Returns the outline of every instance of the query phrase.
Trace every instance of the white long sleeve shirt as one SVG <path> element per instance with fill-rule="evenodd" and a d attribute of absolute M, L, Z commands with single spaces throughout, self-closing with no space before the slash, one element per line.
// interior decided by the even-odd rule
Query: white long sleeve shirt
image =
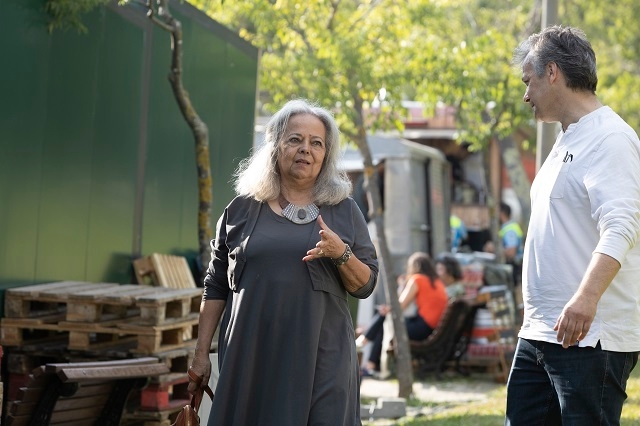
<path fill-rule="evenodd" d="M 565 305 L 576 292 L 594 252 L 605 254 L 617 260 L 622 265 L 620 270 L 600 299 L 595 318 L 590 330 L 579 346 L 595 346 L 600 340 L 602 349 L 623 352 L 640 351 L 640 199 L 640 142 L 636 133 L 610 107 L 601 107 L 570 125 L 564 133 L 560 133 L 549 155 L 534 180 L 531 191 L 532 209 L 524 251 L 523 277 L 524 320 L 519 336 L 523 338 L 557 343 L 557 333 L 553 328 Z"/>

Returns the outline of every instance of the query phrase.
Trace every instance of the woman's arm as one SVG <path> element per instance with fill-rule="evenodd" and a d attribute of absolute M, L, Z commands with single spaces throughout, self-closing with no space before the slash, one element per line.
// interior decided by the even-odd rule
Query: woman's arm
<path fill-rule="evenodd" d="M 203 300 L 201 304 L 200 311 L 198 329 L 198 336 L 195 351 L 194 359 L 190 367 L 198 376 L 203 378 L 202 385 L 208 384 L 211 371 L 211 365 L 209 356 L 212 340 L 226 304 L 226 300 Z M 197 390 L 194 382 L 190 381 L 188 387 L 188 392 L 193 393 Z"/>
<path fill-rule="evenodd" d="M 314 249 L 308 251 L 306 256 L 302 259 L 305 261 L 326 257 L 330 258 L 334 260 L 341 258 L 347 250 L 347 246 L 339 236 L 327 226 L 320 215 L 317 219 L 321 229 L 320 233 L 321 239 Z M 351 293 L 355 292 L 369 283 L 370 283 L 372 276 L 371 268 L 358 259 L 352 252 L 347 261 L 337 266 L 337 267 L 346 290 Z"/>
<path fill-rule="evenodd" d="M 399 302 L 401 307 L 403 311 L 413 302 L 415 301 L 418 291 L 418 286 L 414 278 L 410 278 L 408 281 L 399 297 Z"/>

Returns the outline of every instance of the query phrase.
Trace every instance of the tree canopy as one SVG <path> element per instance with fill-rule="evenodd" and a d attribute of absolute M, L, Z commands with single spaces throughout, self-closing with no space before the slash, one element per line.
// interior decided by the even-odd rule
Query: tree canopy
<path fill-rule="evenodd" d="M 365 107 L 383 105 L 382 113 L 370 117 L 372 128 L 398 128 L 402 126 L 403 112 L 399 107 L 400 99 L 423 100 L 428 114 L 442 103 L 455 106 L 460 130 L 459 140 L 469 142 L 478 150 L 484 147 L 491 132 L 503 137 L 519 127 L 535 127 L 530 112 L 521 100 L 523 92 L 519 73 L 510 66 L 511 54 L 517 43 L 528 35 L 539 30 L 541 0 L 413 0 L 405 3 L 385 0 L 254 0 L 188 0 L 192 4 L 233 29 L 262 50 L 261 75 L 262 105 L 268 112 L 292 97 L 308 97 L 326 106 L 335 105 L 342 107 L 338 118 L 348 137 L 354 131 L 349 110 L 352 96 L 345 87 L 356 86 Z M 635 29 L 635 18 L 640 15 L 640 3 L 634 0 L 622 0 L 604 3 L 597 0 L 559 0 L 558 23 L 583 28 L 596 51 L 600 79 L 598 95 L 636 129 L 640 127 L 640 35 Z M 50 28 L 87 30 L 82 23 L 82 15 L 96 7 L 114 0 L 42 0 L 50 18 Z M 117 0 L 121 4 L 129 1 L 146 3 L 141 0 Z"/>

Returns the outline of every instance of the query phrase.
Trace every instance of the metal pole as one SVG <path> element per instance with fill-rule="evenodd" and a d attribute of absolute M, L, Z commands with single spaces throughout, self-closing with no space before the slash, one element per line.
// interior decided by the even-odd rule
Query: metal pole
<path fill-rule="evenodd" d="M 537 148 L 536 155 L 536 171 L 539 170 L 542 164 L 550 152 L 556 137 L 559 131 L 559 123 L 549 123 L 537 122 L 537 137 L 536 144 Z M 541 29 L 558 23 L 558 0 L 543 0 L 542 3 Z"/>

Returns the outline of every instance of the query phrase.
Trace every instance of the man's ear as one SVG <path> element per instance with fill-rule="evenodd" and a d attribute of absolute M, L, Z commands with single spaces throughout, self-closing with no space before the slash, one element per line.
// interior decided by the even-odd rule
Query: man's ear
<path fill-rule="evenodd" d="M 546 69 L 545 71 L 551 83 L 555 82 L 559 77 L 559 74 L 560 70 L 556 63 L 554 62 L 550 62 L 546 65 Z"/>

